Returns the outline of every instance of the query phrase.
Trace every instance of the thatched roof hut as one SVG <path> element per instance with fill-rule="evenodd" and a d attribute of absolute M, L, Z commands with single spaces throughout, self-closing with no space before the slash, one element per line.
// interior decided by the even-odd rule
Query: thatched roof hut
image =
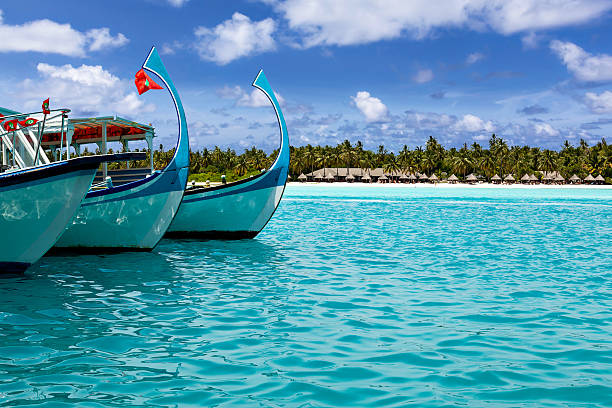
<path fill-rule="evenodd" d="M 399 176 L 399 180 L 405 181 L 410 179 L 409 178 L 406 174 L 405 174 L 401 174 L 400 178 Z"/>
<path fill-rule="evenodd" d="M 432 174 L 429 178 L 430 181 L 439 181 L 439 178 L 434 174 Z"/>
<path fill-rule="evenodd" d="M 448 178 L 448 182 L 453 183 L 457 183 L 455 182 L 459 181 L 458 177 L 454 174 L 453 174 Z"/>
<path fill-rule="evenodd" d="M 569 179 L 570 182 L 574 183 L 579 182 L 581 181 L 580 177 L 579 177 L 575 174 L 573 174 Z"/>
<path fill-rule="evenodd" d="M 561 174 L 557 174 L 557 175 L 554 180 L 556 181 L 554 182 L 564 182 L 565 180 L 565 179 Z"/>
<path fill-rule="evenodd" d="M 334 181 L 335 180 L 335 176 L 333 175 L 334 174 L 328 173 L 326 177 L 326 180 L 330 181 Z"/>
<path fill-rule="evenodd" d="M 605 182 L 605 179 L 604 178 L 600 173 L 595 179 L 596 182 L 603 182 L 601 183 Z"/>
<path fill-rule="evenodd" d="M 385 181 L 388 180 L 388 177 L 384 174 L 382 175 L 378 178 L 379 182 L 381 180 Z"/>
<path fill-rule="evenodd" d="M 408 176 L 409 180 L 413 181 L 417 179 L 417 176 L 414 174 L 412 173 Z"/>
<path fill-rule="evenodd" d="M 523 182 L 527 182 L 531 181 L 531 177 L 527 174 L 525 174 L 525 175 L 521 177 L 520 181 Z"/>
<path fill-rule="evenodd" d="M 471 182 L 475 182 L 477 181 L 477 177 L 472 173 L 470 174 L 466 177 L 466 181 Z"/>
<path fill-rule="evenodd" d="M 349 181 L 354 181 L 355 179 L 355 177 L 351 174 L 350 174 L 346 176 L 346 180 Z"/>
<path fill-rule="evenodd" d="M 530 177 L 530 181 L 534 182 L 538 182 L 539 180 L 537 176 L 534 175 L 536 174 L 532 174 Z"/>
<path fill-rule="evenodd" d="M 322 174 L 318 174 L 316 175 L 315 175 L 314 179 L 317 180 L 323 180 L 323 176 Z"/>
<path fill-rule="evenodd" d="M 369 182 L 371 181 L 371 178 L 369 174 L 365 174 L 362 178 L 362 181 Z"/>
<path fill-rule="evenodd" d="M 500 176 L 496 174 L 491 178 L 491 181 L 496 182 L 501 182 L 502 180 Z"/>
<path fill-rule="evenodd" d="M 509 182 L 514 182 L 516 181 L 512 174 L 507 175 L 504 179 L 504 181 Z"/>
<path fill-rule="evenodd" d="M 297 180 L 298 178 L 298 181 L 305 181 L 307 180 L 307 176 L 302 173 L 298 176 Z"/>
<path fill-rule="evenodd" d="M 586 182 L 591 182 L 595 181 L 595 178 L 590 174 L 583 180 Z"/>
<path fill-rule="evenodd" d="M 419 180 L 425 181 L 429 180 L 429 177 L 425 174 L 420 174 L 419 176 Z"/>

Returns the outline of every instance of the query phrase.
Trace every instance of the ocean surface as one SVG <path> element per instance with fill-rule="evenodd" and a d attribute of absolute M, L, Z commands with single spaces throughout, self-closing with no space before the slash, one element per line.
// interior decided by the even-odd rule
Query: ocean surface
<path fill-rule="evenodd" d="M 0 406 L 91 407 L 116 406 L 336 407 L 612 407 L 612 189 L 520 189 L 339 187 L 289 186 L 273 219 L 256 239 L 229 242 L 164 240 L 154 252 L 102 256 L 46 257 L 23 276 L 0 278 Z"/>

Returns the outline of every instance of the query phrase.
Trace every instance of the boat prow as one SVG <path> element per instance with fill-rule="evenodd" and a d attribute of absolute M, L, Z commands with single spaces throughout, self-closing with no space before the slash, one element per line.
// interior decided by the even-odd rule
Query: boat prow
<path fill-rule="evenodd" d="M 263 229 L 274 213 L 279 204 L 283 194 L 287 178 L 290 158 L 290 151 L 288 135 L 285 120 L 278 101 L 263 72 L 260 71 L 252 85 L 262 91 L 268 98 L 275 109 L 281 138 L 280 150 L 276 159 L 270 168 L 256 176 L 228 184 L 207 188 L 193 188 L 186 190 L 181 206 L 165 236 L 173 238 L 230 239 L 253 238 Z"/>
<path fill-rule="evenodd" d="M 163 236 L 176 214 L 182 199 L 188 176 L 189 154 L 188 133 L 185 114 L 179 95 L 154 46 L 143 64 L 143 69 L 156 75 L 166 86 L 174 103 L 178 120 L 178 138 L 175 153 L 169 164 L 161 172 L 154 172 L 143 179 L 118 186 L 89 192 L 75 218 L 58 241 L 55 247 L 63 250 L 87 252 L 148 251 L 153 249 Z"/>

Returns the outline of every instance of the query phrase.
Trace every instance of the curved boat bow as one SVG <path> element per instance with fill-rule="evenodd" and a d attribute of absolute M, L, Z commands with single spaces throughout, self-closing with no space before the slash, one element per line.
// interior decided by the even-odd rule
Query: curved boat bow
<path fill-rule="evenodd" d="M 166 86 L 174 102 L 178 120 L 178 137 L 175 154 L 169 164 L 160 172 L 155 172 L 143 179 L 118 186 L 88 193 L 77 215 L 56 244 L 56 248 L 66 248 L 88 252 L 109 252 L 131 250 L 152 250 L 163 236 L 176 214 L 182 199 L 188 176 L 189 156 L 188 133 L 184 109 L 176 89 L 156 50 L 153 46 L 142 67 L 160 78 Z"/>
<path fill-rule="evenodd" d="M 252 84 L 266 95 L 275 109 L 281 137 L 281 145 L 277 158 L 269 169 L 253 177 L 211 188 L 194 188 L 186 190 L 181 206 L 178 213 L 165 236 L 179 238 L 238 239 L 255 237 L 265 226 L 272 216 L 279 204 L 283 194 L 287 178 L 290 158 L 290 148 L 286 123 L 277 99 L 262 69 Z"/>

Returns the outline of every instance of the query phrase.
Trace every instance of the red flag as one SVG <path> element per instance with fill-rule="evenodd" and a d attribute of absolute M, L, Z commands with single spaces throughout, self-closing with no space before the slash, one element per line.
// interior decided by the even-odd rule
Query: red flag
<path fill-rule="evenodd" d="M 26 119 L 18 122 L 22 127 L 26 127 L 31 126 L 37 123 L 39 121 L 36 119 L 32 118 L 28 118 Z"/>
<path fill-rule="evenodd" d="M 12 119 L 14 120 L 10 120 L 3 123 L 3 128 L 7 131 L 13 131 L 17 129 L 18 120 L 16 119 Z"/>
<path fill-rule="evenodd" d="M 43 114 L 50 114 L 49 105 L 49 98 L 47 98 L 47 99 L 43 101 L 42 106 L 42 110 Z"/>
<path fill-rule="evenodd" d="M 137 88 L 140 96 L 141 95 L 151 89 L 164 89 L 152 80 L 142 68 L 136 73 L 135 78 L 135 84 Z"/>

